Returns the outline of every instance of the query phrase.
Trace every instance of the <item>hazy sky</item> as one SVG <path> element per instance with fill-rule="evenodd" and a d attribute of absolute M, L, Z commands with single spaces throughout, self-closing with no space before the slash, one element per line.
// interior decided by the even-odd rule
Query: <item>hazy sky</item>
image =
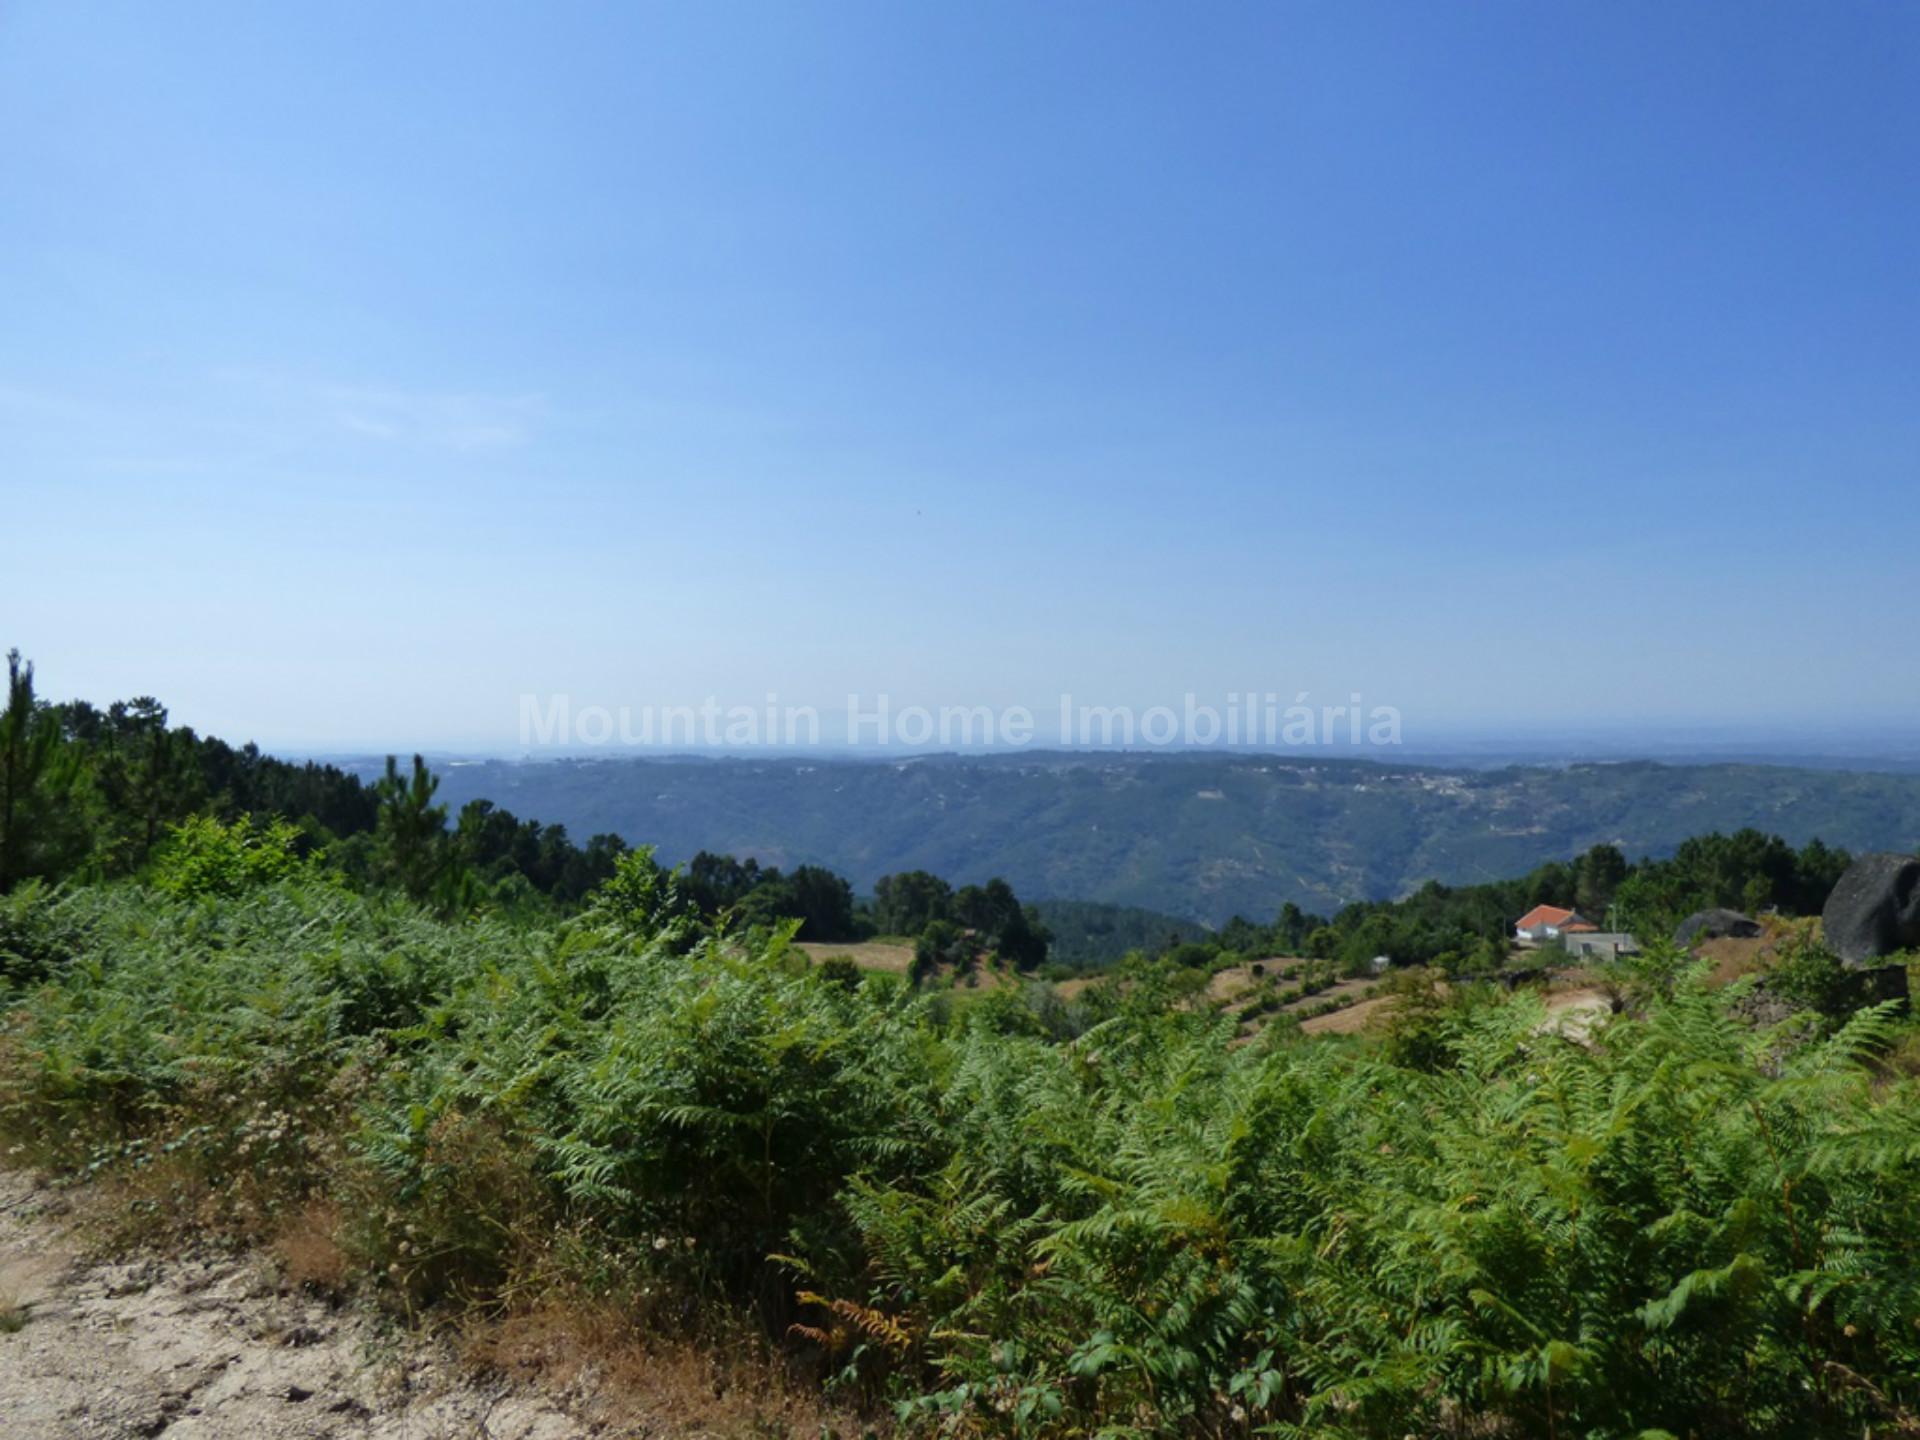
<path fill-rule="evenodd" d="M 183 722 L 280 745 L 512 745 L 525 692 L 614 706 L 764 698 L 841 707 L 849 690 L 926 703 L 1149 703 L 1248 688 L 1397 705 L 1408 734 L 1629 721 L 1898 723 L 1919 714 L 1920 7 L 1857 4 L 1256 4 L 116 5 L 10 0 L 0 14 L 0 634 L 34 657 L 49 695 L 161 694 Z"/>

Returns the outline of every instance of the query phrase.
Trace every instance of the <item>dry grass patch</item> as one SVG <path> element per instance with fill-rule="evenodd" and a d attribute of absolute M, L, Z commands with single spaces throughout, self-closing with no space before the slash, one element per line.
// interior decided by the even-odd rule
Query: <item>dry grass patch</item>
<path fill-rule="evenodd" d="M 353 1262 L 342 1242 L 342 1218 L 336 1203 L 316 1197 L 288 1219 L 269 1246 L 289 1284 L 333 1297 L 346 1292 Z"/>
<path fill-rule="evenodd" d="M 797 942 L 795 948 L 804 952 L 815 965 L 832 957 L 848 957 L 861 969 L 903 974 L 909 973 L 914 957 L 914 947 L 910 944 L 882 941 L 869 941 L 854 943 Z"/>
<path fill-rule="evenodd" d="M 0 1288 L 0 1335 L 14 1334 L 23 1329 L 30 1319 L 30 1308 L 28 1304 L 20 1300 L 11 1289 Z"/>
<path fill-rule="evenodd" d="M 1764 972 L 1771 965 L 1777 941 L 1771 935 L 1753 938 L 1725 937 L 1700 942 L 1693 947 L 1693 954 L 1714 964 L 1707 983 L 1715 987 L 1724 986 L 1747 975 Z"/>
<path fill-rule="evenodd" d="M 1355 1034 L 1377 1022 L 1385 1020 L 1389 1011 L 1397 1004 L 1397 997 L 1389 996 L 1359 1001 L 1328 1013 L 1316 1015 L 1300 1022 L 1300 1031 L 1304 1034 Z M 1315 999 L 1339 997 L 1330 991 Z M 1314 1000 L 1289 1009 L 1304 1008 Z"/>
<path fill-rule="evenodd" d="M 1274 957 L 1223 968 L 1212 974 L 1205 993 L 1208 1000 L 1218 1005 L 1225 1005 L 1244 998 L 1252 991 L 1268 986 L 1292 984 L 1295 973 L 1311 962 L 1299 957 Z"/>
<path fill-rule="evenodd" d="M 481 1322 L 468 1332 L 463 1350 L 468 1363 L 520 1382 L 573 1393 L 586 1400 L 596 1422 L 616 1433 L 756 1438 L 889 1434 L 894 1428 L 884 1416 L 834 1406 L 822 1396 L 817 1378 L 799 1361 L 771 1350 L 762 1335 L 743 1319 L 736 1334 L 684 1340 L 644 1333 L 632 1312 L 614 1304 L 554 1299 L 522 1312 Z"/>

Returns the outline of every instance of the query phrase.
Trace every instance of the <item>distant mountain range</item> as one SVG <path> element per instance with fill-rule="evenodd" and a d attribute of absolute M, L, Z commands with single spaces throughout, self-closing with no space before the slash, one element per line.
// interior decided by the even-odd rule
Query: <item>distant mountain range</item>
<path fill-rule="evenodd" d="M 1056 752 L 898 759 L 636 758 L 440 763 L 441 797 L 453 807 L 485 797 L 525 818 L 564 823 L 578 841 L 601 831 L 657 846 L 662 860 L 681 862 L 703 848 L 779 864 L 822 863 L 868 891 L 881 874 L 921 867 L 959 884 L 1004 875 L 1026 899 L 1107 901 L 1215 925 L 1237 913 L 1268 919 L 1285 900 L 1325 913 L 1355 899 L 1395 898 L 1432 878 L 1457 884 L 1510 876 L 1608 841 L 1635 857 L 1665 854 L 1690 834 L 1755 826 L 1799 843 L 1814 837 L 1855 850 L 1920 847 L 1920 775 L 1737 764 L 1681 765 L 1635 762 L 1478 770 L 1204 752 L 1148 754 Z"/>

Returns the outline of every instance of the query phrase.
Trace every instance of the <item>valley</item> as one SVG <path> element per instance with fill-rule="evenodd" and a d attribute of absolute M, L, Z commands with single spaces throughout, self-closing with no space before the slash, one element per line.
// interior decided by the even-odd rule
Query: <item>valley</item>
<path fill-rule="evenodd" d="M 1002 875 L 1029 901 L 1090 901 L 1130 906 L 1213 927 L 1237 914 L 1266 919 L 1287 901 L 1324 914 L 1354 901 L 1398 898 L 1430 880 L 1456 885 L 1498 879 L 1608 843 L 1632 857 L 1668 855 L 1686 836 L 1753 826 L 1799 844 L 1815 838 L 1856 851 L 1920 845 L 1920 776 L 1753 765 L 1668 765 L 1640 762 L 1472 770 L 1217 752 L 1163 754 L 1049 753 L 897 759 L 625 758 L 482 762 L 443 767 L 439 798 L 455 810 L 476 798 L 565 827 L 577 843 L 598 832 L 655 845 L 663 862 L 682 863 L 703 849 L 777 865 L 818 864 L 844 875 L 863 893 L 882 875 L 921 868 L 963 884 Z M 379 763 L 357 761 L 344 768 L 371 777 Z"/>

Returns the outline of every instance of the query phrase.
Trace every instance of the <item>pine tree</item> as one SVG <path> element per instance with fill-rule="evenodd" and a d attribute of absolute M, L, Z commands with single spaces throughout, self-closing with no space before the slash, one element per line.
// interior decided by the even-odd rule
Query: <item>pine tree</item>
<path fill-rule="evenodd" d="M 376 848 L 379 866 L 388 879 L 417 901 L 434 893 L 449 858 L 446 845 L 447 806 L 432 803 L 440 783 L 417 753 L 413 758 L 411 780 L 401 779 L 395 756 L 387 756 L 385 773 L 374 787 L 380 807 L 376 829 Z"/>
<path fill-rule="evenodd" d="M 167 708 L 154 697 L 145 696 L 112 705 L 105 715 L 96 777 L 110 818 L 102 841 L 107 868 L 129 872 L 144 865 L 168 826 L 193 814 L 207 798 L 199 764 L 197 739 L 190 729 L 169 730 Z"/>
<path fill-rule="evenodd" d="M 8 652 L 8 695 L 4 713 L 0 713 L 0 893 L 31 877 L 58 875 L 84 853 L 86 837 L 83 820 L 73 800 L 82 774 L 79 751 L 65 744 L 57 719 L 34 698 L 33 667 L 15 648 Z"/>

